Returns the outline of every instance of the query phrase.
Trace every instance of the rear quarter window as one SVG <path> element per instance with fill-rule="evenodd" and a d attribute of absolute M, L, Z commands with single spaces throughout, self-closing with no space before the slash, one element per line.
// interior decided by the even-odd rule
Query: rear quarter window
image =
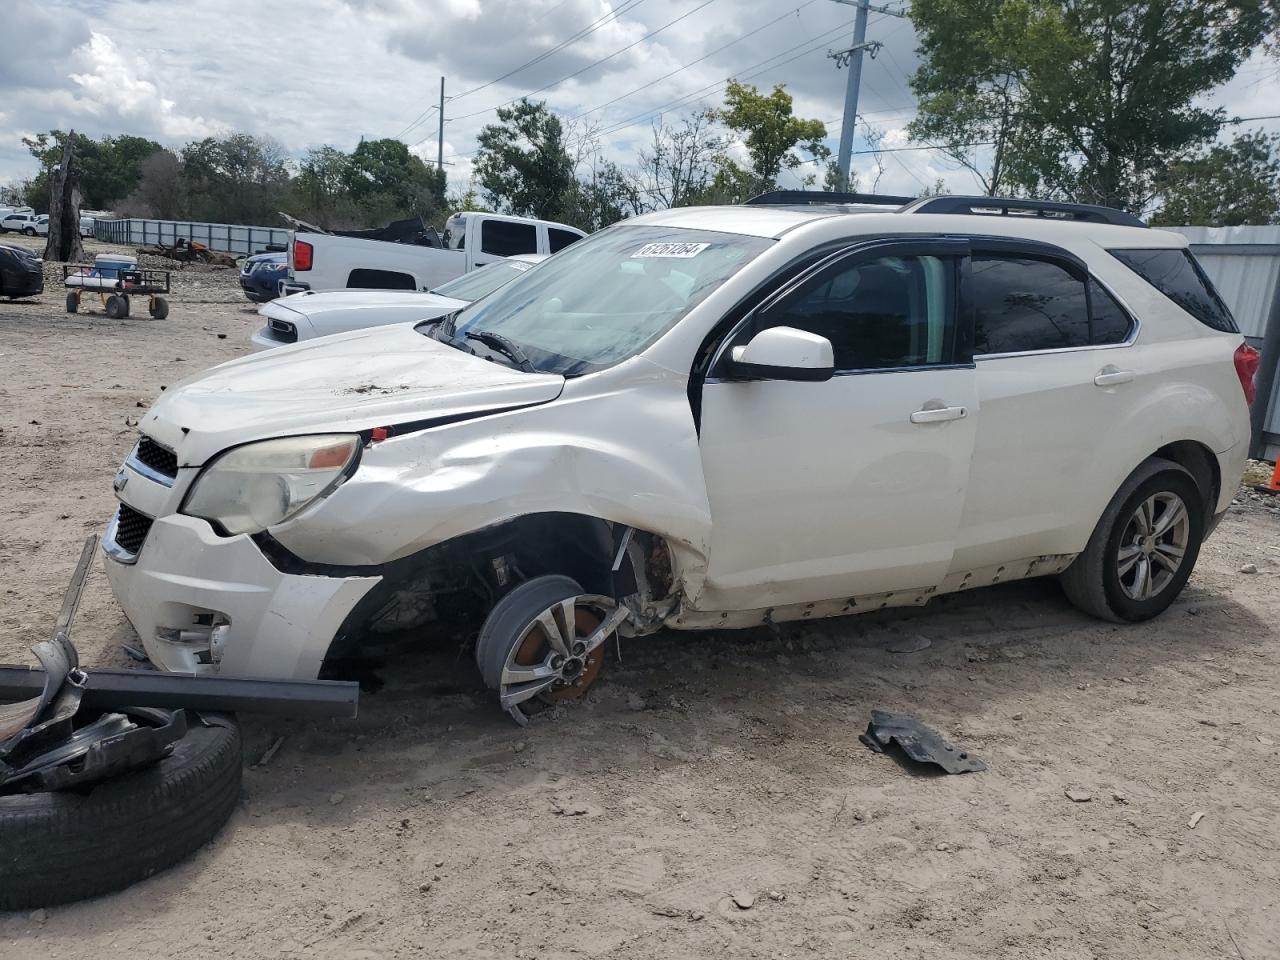
<path fill-rule="evenodd" d="M 1229 310 L 1189 251 L 1182 249 L 1124 249 L 1109 251 L 1113 256 L 1188 313 L 1210 328 L 1224 332 L 1240 332 Z"/>

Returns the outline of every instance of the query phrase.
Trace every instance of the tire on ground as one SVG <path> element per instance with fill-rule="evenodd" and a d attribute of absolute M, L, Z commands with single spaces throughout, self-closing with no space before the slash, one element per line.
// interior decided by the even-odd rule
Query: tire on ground
<path fill-rule="evenodd" d="M 79 304 L 78 296 L 73 292 L 69 292 L 66 296 L 66 312 L 73 314 L 77 312 Z"/>
<path fill-rule="evenodd" d="M 70 791 L 0 796 L 0 910 L 28 909 L 65 903 L 118 890 L 179 862 L 208 842 L 227 820 L 238 801 L 241 787 L 242 755 L 239 730 L 232 718 L 209 715 L 206 726 L 192 713 L 188 734 L 176 743 L 170 756 L 144 770 L 111 779 L 81 793 Z"/>
<path fill-rule="evenodd" d="M 1118 623 L 1146 621 L 1163 612 L 1181 592 L 1194 567 L 1205 532 L 1204 496 L 1191 473 L 1175 462 L 1153 457 L 1139 466 L 1122 485 L 1105 510 L 1084 550 L 1059 578 L 1068 599 L 1079 609 L 1101 619 Z M 1190 520 L 1189 541 L 1181 564 L 1173 578 L 1159 593 L 1144 601 L 1135 600 L 1124 593 L 1117 568 L 1120 540 L 1139 504 L 1160 491 L 1173 492 L 1181 498 Z"/>
<path fill-rule="evenodd" d="M 481 627 L 476 646 L 476 661 L 486 685 L 491 689 L 497 689 L 500 685 L 503 669 L 512 646 L 524 630 L 536 617 L 561 600 L 582 595 L 584 590 L 574 579 L 560 575 L 545 575 L 533 578 L 519 585 L 499 599 Z"/>
<path fill-rule="evenodd" d="M 169 308 L 168 301 L 161 297 L 155 297 L 153 302 L 149 306 L 149 313 L 153 319 L 162 320 L 168 316 Z"/>

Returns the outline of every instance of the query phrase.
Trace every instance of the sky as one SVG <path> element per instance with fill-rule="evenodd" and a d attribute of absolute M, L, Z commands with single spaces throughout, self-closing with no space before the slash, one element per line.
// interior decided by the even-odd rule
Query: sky
<path fill-rule="evenodd" d="M 800 116 L 826 121 L 832 150 L 838 145 L 846 76 L 826 54 L 850 45 L 854 8 L 834 0 L 429 0 L 1 0 L 7 42 L 0 60 L 0 184 L 31 177 L 36 164 L 20 141 L 42 130 L 73 128 L 91 136 L 130 133 L 176 147 L 199 137 L 240 131 L 273 137 L 294 157 L 325 143 L 350 151 L 361 138 L 402 137 L 422 158 L 435 162 L 440 77 L 446 77 L 444 152 L 452 191 L 466 188 L 479 129 L 496 118 L 494 108 L 528 93 L 578 127 L 596 126 L 604 156 L 627 164 L 650 140 L 652 123 L 676 120 L 698 105 L 719 105 L 725 79 L 735 77 L 766 89 L 785 82 Z M 884 44 L 875 59 L 864 59 L 859 115 L 883 134 L 883 147 L 910 147 L 904 129 L 914 112 L 907 79 L 917 66 L 915 34 L 908 19 L 872 12 L 866 38 Z M 934 151 L 907 150 L 882 154 L 884 169 L 875 187 L 880 193 L 914 194 L 941 178 L 953 193 L 976 192 L 974 178 Z M 1231 82 L 1204 99 L 1235 117 L 1275 114 L 1280 65 L 1258 51 Z M 878 171 L 873 155 L 853 157 L 863 190 L 871 188 Z M 861 122 L 853 150 L 868 150 Z M 1246 125 L 1280 132 L 1280 120 Z M 886 0 L 898 10 L 906 0 Z"/>

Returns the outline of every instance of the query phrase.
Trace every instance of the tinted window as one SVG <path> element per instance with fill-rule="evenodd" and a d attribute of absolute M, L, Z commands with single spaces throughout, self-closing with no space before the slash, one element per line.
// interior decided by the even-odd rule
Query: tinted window
<path fill-rule="evenodd" d="M 1128 339 L 1132 324 L 1131 318 L 1112 296 L 1095 281 L 1091 279 L 1089 283 L 1091 314 L 1091 342 L 1096 345 L 1103 345 L 1121 343 Z"/>
<path fill-rule="evenodd" d="M 950 262 L 934 256 L 907 256 L 843 261 L 818 274 L 799 291 L 758 314 L 749 334 L 772 327 L 790 326 L 825 337 L 832 343 L 836 370 L 877 369 L 925 365 L 952 361 L 954 329 L 947 290 Z"/>
<path fill-rule="evenodd" d="M 483 253 L 504 256 L 537 252 L 537 233 L 535 224 L 509 222 L 496 220 L 487 220 L 481 224 L 481 249 Z"/>
<path fill-rule="evenodd" d="M 974 355 L 1008 353 L 1079 347 L 1089 345 L 1089 312 L 1084 282 L 1060 266 L 1047 261 L 1014 257 L 974 256 L 966 289 L 975 319 Z"/>
<path fill-rule="evenodd" d="M 582 238 L 578 235 L 568 231 L 552 228 L 548 228 L 549 240 L 549 252 L 555 253 Z"/>
<path fill-rule="evenodd" d="M 406 273 L 373 269 L 355 269 L 350 272 L 347 284 L 347 288 L 405 290 L 416 290 L 416 285 L 414 278 Z"/>
<path fill-rule="evenodd" d="M 1189 252 L 1181 249 L 1165 250 L 1114 250 L 1109 252 L 1184 310 L 1209 327 L 1226 332 L 1239 332 L 1228 309 Z"/>

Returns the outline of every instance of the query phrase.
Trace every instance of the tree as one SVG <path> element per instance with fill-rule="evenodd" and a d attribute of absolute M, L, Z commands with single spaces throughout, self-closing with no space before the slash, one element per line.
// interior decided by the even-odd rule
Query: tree
<path fill-rule="evenodd" d="M 124 216 L 176 220 L 186 216 L 186 204 L 182 176 L 182 165 L 178 158 L 171 150 L 163 149 L 148 156 L 140 165 L 140 178 L 137 187 L 120 203 L 116 205 L 117 212 Z"/>
<path fill-rule="evenodd" d="M 496 207 L 509 210 L 517 214 L 545 219 L 560 219 L 576 188 L 574 159 L 569 155 L 563 124 L 547 108 L 545 102 L 533 102 L 523 98 L 514 105 L 497 110 L 498 123 L 484 126 L 478 138 L 480 147 L 475 162 L 475 176 L 486 196 Z"/>
<path fill-rule="evenodd" d="M 713 181 L 717 167 L 717 158 L 727 146 L 714 129 L 716 113 L 709 110 L 700 110 L 685 118 L 680 128 L 661 123 L 654 124 L 651 145 L 641 150 L 638 157 L 638 185 L 648 209 L 662 209 L 690 205 L 701 201 Z"/>
<path fill-rule="evenodd" d="M 341 173 L 341 179 L 354 202 L 367 207 L 388 203 L 398 215 L 417 214 L 429 219 L 444 207 L 446 176 L 442 171 L 429 167 L 401 141 L 392 139 L 362 140 L 350 156 Z"/>
<path fill-rule="evenodd" d="M 349 156 L 341 150 L 328 145 L 309 150 L 300 164 L 299 172 L 292 185 L 293 193 L 300 208 L 298 212 L 306 219 L 313 220 L 321 226 L 328 228 L 334 226 L 334 217 L 340 203 L 346 199 L 345 179 L 350 162 Z"/>
<path fill-rule="evenodd" d="M 1157 174 L 1166 163 L 1216 135 L 1221 115 L 1195 104 L 1196 97 L 1226 81 L 1260 41 L 1272 21 L 1271 0 L 915 0 L 911 15 L 921 39 L 922 65 L 911 81 L 920 99 L 920 115 L 910 128 L 914 137 L 936 143 L 976 173 L 985 189 L 1062 196 L 1139 211 L 1150 202 Z M 977 142 L 990 150 L 976 153 Z"/>
<path fill-rule="evenodd" d="M 109 136 L 94 140 L 81 134 L 74 134 L 75 152 L 81 175 L 81 189 L 85 204 L 92 209 L 107 209 L 133 192 L 140 182 L 143 162 L 162 147 L 155 141 L 129 135 Z M 41 165 L 41 171 L 34 180 L 33 186 L 42 207 L 48 204 L 48 176 L 61 161 L 63 145 L 70 134 L 55 130 L 22 140 Z"/>
<path fill-rule="evenodd" d="M 290 182 L 287 157 L 280 145 L 271 140 L 240 133 L 220 138 L 208 138 L 188 144 L 181 152 L 182 180 L 189 216 L 195 220 L 248 224 L 274 223 Z"/>
<path fill-rule="evenodd" d="M 795 169 L 806 161 L 796 152 L 797 148 L 808 153 L 811 160 L 824 161 L 831 153 L 823 142 L 827 135 L 825 126 L 821 121 L 798 118 L 793 115 L 793 99 L 782 84 L 776 85 L 770 94 L 761 94 L 755 86 L 730 80 L 726 89 L 724 107 L 714 112 L 714 116 L 740 137 L 751 161 L 751 168 L 745 171 L 722 152 L 719 171 L 712 189 L 738 195 L 748 190 L 758 193 L 776 188 L 779 175 L 783 169 Z"/>
<path fill-rule="evenodd" d="M 48 231 L 44 259 L 48 261 L 83 262 L 84 254 L 79 224 L 80 216 L 80 170 L 77 152 L 78 139 L 73 130 L 61 138 L 61 161 L 49 176 L 50 196 Z"/>
<path fill-rule="evenodd" d="M 1280 136 L 1259 132 L 1242 134 L 1228 144 L 1216 144 L 1206 150 L 1171 163 L 1156 182 L 1162 204 L 1151 219 L 1154 224 L 1227 226 L 1280 222 Z"/>

